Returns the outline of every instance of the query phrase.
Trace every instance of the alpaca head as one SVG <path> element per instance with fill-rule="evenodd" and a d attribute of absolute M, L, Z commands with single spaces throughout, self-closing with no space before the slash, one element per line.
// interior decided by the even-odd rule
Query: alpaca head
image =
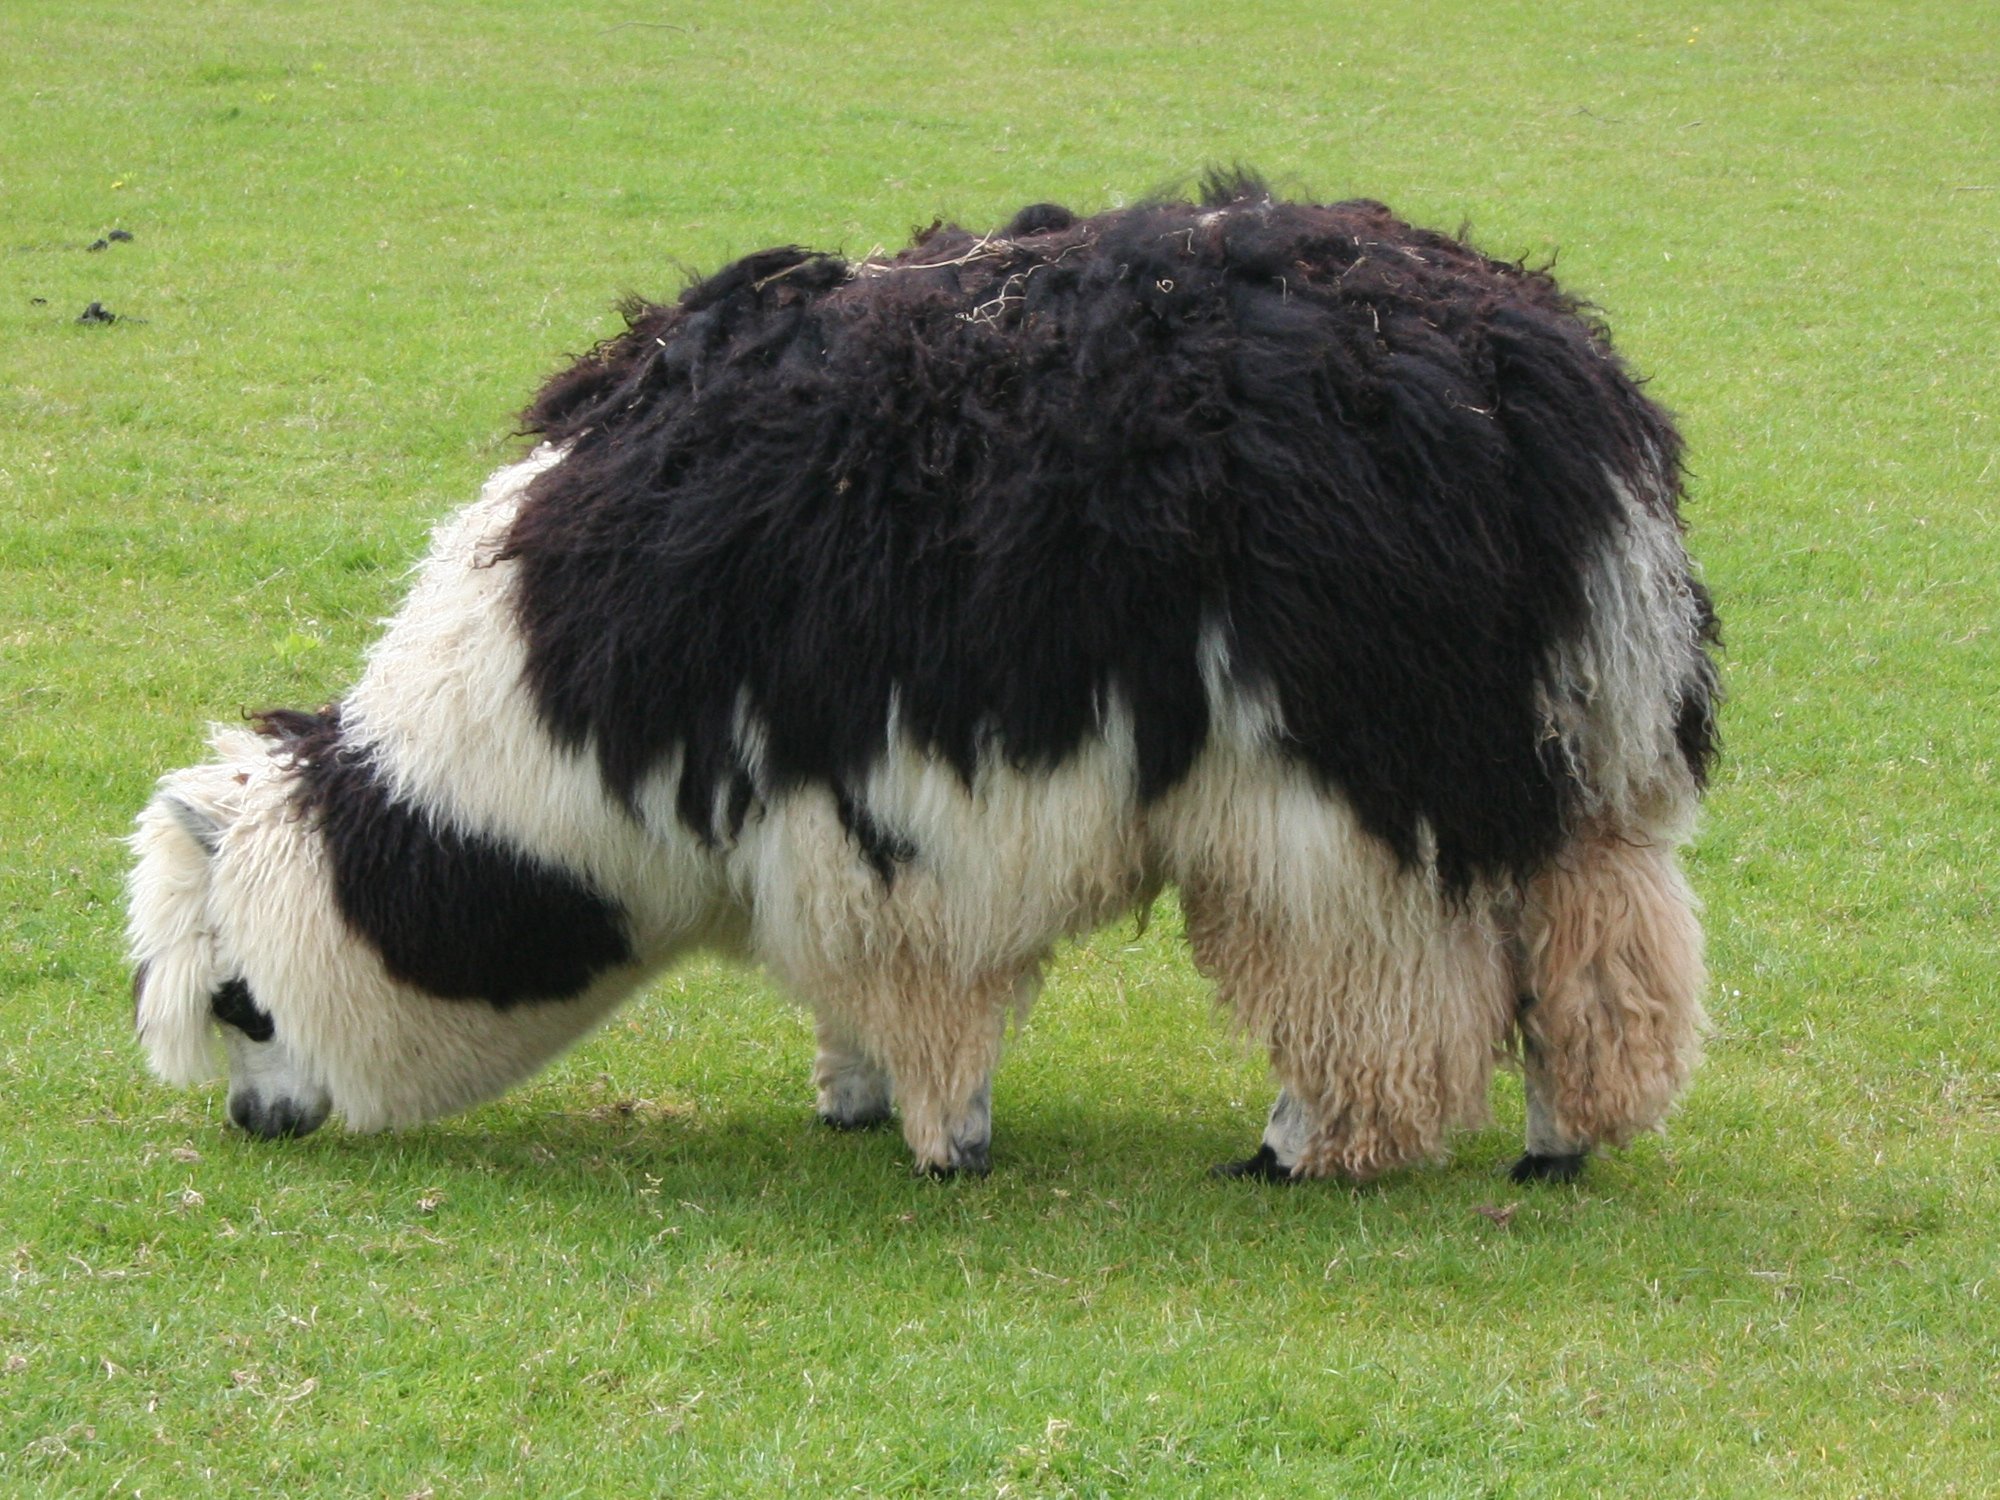
<path fill-rule="evenodd" d="M 254 736 L 237 732 L 218 736 L 219 760 L 166 776 L 140 816 L 131 842 L 137 858 L 130 882 L 129 935 L 134 965 L 135 1026 L 154 1070 L 167 1081 L 189 1085 L 213 1075 L 221 1053 L 230 1077 L 230 1115 L 239 1126 L 257 1136 L 303 1135 L 322 1125 L 333 1105 L 331 1092 L 252 988 L 232 939 L 237 922 L 219 903 L 217 872 L 228 857 L 224 847 L 254 796 L 261 750 Z"/>
<path fill-rule="evenodd" d="M 509 993 L 441 992 L 412 979 L 342 907 L 324 814 L 300 805 L 297 761 L 283 742 L 242 729 L 217 733 L 214 761 L 167 775 L 137 821 L 128 920 L 138 1034 L 154 1071 L 170 1083 L 193 1084 L 227 1064 L 230 1118 L 260 1138 L 307 1134 L 338 1110 L 350 1128 L 366 1130 L 420 1123 L 490 1098 L 526 1077 L 582 1036 L 632 988 L 639 974 L 627 963 L 585 976 L 570 993 L 523 1000 Z M 435 899 L 477 907 L 481 892 L 445 889 Z"/>

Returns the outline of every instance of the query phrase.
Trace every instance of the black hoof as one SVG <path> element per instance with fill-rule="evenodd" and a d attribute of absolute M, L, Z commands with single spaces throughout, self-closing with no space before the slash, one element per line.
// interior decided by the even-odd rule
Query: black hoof
<path fill-rule="evenodd" d="M 975 1158 L 969 1158 L 962 1163 L 949 1165 L 933 1164 L 922 1165 L 916 1169 L 917 1176 L 931 1180 L 943 1182 L 962 1178 L 984 1178 L 990 1174 L 990 1160 L 983 1151 Z"/>
<path fill-rule="evenodd" d="M 976 1144 L 958 1147 L 959 1160 L 956 1164 L 957 1170 L 966 1175 L 983 1178 L 991 1173 L 990 1146 L 988 1142 L 981 1141 Z"/>
<path fill-rule="evenodd" d="M 1556 1155 L 1539 1154 L 1530 1152 L 1520 1157 L 1510 1170 L 1510 1178 L 1515 1183 L 1572 1183 L 1580 1177 L 1586 1158 L 1584 1153 Z"/>
<path fill-rule="evenodd" d="M 821 1113 L 816 1116 L 820 1123 L 830 1129 L 845 1132 L 871 1130 L 889 1123 L 893 1117 L 892 1112 L 885 1110 L 881 1113 L 847 1118 Z"/>
<path fill-rule="evenodd" d="M 1288 1169 L 1281 1164 L 1272 1148 L 1266 1143 L 1252 1157 L 1239 1161 L 1219 1164 L 1211 1169 L 1211 1176 L 1227 1179 L 1246 1179 L 1277 1183 L 1290 1183 L 1296 1180 Z"/>

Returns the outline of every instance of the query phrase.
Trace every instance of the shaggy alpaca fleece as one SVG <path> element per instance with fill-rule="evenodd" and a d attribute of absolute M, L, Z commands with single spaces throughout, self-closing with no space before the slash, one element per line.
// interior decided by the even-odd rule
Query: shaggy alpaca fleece
<path fill-rule="evenodd" d="M 817 1012 L 819 1110 L 843 1126 L 898 1115 L 920 1167 L 985 1168 L 992 1079 L 1007 1021 L 1030 1005 L 1052 945 L 1181 887 L 1195 957 L 1241 1025 L 1269 1048 L 1282 1088 L 1255 1170 L 1361 1178 L 1441 1151 L 1451 1128 L 1481 1118 L 1492 1064 L 1518 1034 L 1528 1066 L 1530 1176 L 1657 1124 L 1688 1079 L 1701 1023 L 1700 931 L 1675 863 L 1714 752 L 1713 612 L 1680 543 L 1680 441 L 1588 312 L 1545 275 L 1405 224 L 1378 203 L 1286 204 L 1249 178 L 1224 178 L 1203 196 L 1083 217 L 1039 204 L 991 235 L 936 228 L 900 254 L 854 261 L 789 247 L 746 257 L 665 304 L 628 307 L 628 328 L 549 381 L 523 418 L 539 447 L 439 529 L 411 594 L 342 702 L 223 735 L 214 764 L 169 776 L 140 822 L 131 916 L 141 1035 L 167 1077 L 198 1075 L 219 1033 L 230 1052 L 233 1115 L 262 1134 L 309 1129 L 334 1108 L 360 1129 L 424 1119 L 502 1090 L 575 1040 L 657 969 L 698 946 L 758 959 Z"/>
<path fill-rule="evenodd" d="M 1539 868 L 1591 797 L 1702 772 L 1713 745 L 1706 600 L 1680 555 L 1675 517 L 1680 441 L 1576 304 L 1548 278 L 1403 224 L 1378 204 L 1280 204 L 1246 181 L 1213 184 L 1206 208 L 1157 204 L 1080 220 L 1041 206 L 992 237 L 941 230 L 892 260 L 855 263 L 798 250 L 765 251 L 690 289 L 675 306 L 629 308 L 630 329 L 548 385 L 526 422 L 568 455 L 537 478 L 509 537 L 536 706 L 560 740 L 592 746 L 610 787 L 627 796 L 665 754 L 685 751 L 677 808 L 692 829 L 727 837 L 764 786 L 854 788 L 888 748 L 891 719 L 970 780 L 984 755 L 1049 768 L 1094 737 L 1114 699 L 1131 714 L 1142 800 L 1152 802 L 1183 778 L 1209 737 L 1212 706 L 1201 675 L 1203 626 L 1215 631 L 1236 686 L 1270 692 L 1289 750 L 1406 863 L 1423 855 L 1449 887 Z M 755 767 L 735 741 L 740 700 L 762 725 Z M 894 862 L 899 844 L 848 812 L 877 862 Z M 1629 694 L 1629 724 L 1596 711 L 1602 691 Z M 1663 715 L 1683 769 L 1658 767 Z"/>

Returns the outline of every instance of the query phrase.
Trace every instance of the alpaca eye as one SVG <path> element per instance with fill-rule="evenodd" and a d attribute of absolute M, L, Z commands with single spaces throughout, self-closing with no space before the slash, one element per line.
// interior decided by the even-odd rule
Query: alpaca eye
<path fill-rule="evenodd" d="M 274 1025 L 270 1016 L 258 1007 L 246 982 L 239 978 L 225 982 L 211 997 L 211 1012 L 219 1022 L 237 1028 L 251 1041 L 268 1042 L 274 1034 Z"/>

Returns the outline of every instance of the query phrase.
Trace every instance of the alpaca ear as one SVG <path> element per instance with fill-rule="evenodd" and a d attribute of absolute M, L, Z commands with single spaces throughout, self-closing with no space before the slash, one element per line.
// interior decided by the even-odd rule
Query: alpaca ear
<path fill-rule="evenodd" d="M 199 845 L 205 854 L 212 858 L 218 849 L 223 826 L 221 818 L 215 809 L 202 806 L 177 793 L 168 793 L 162 798 L 163 810 L 171 817 L 175 824 Z"/>
<path fill-rule="evenodd" d="M 220 954 L 208 903 L 213 861 L 230 814 L 223 794 L 229 772 L 205 767 L 169 775 L 140 815 L 130 842 L 136 858 L 128 883 L 127 948 L 134 967 L 134 1024 L 155 1073 L 173 1083 L 192 1083 L 215 1075 L 217 1052 L 209 998 L 228 973 Z"/>

